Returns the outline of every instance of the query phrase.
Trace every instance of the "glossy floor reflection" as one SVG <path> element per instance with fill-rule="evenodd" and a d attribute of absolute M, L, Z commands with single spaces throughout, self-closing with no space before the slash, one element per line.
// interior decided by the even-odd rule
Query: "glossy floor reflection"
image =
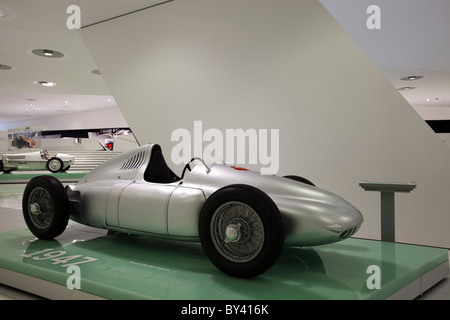
<path fill-rule="evenodd" d="M 167 300 L 190 299 L 208 300 L 213 299 L 239 300 L 342 299 L 386 299 L 435 267 L 447 261 L 447 252 L 440 249 L 394 244 L 368 240 L 348 239 L 339 243 L 311 248 L 288 248 L 284 250 L 276 264 L 264 274 L 252 279 L 239 279 L 225 275 L 210 263 L 199 244 L 161 240 L 147 237 L 120 234 L 107 236 L 88 232 L 81 225 L 72 225 L 59 239 L 50 241 L 38 240 L 25 229 L 7 232 L 0 234 L 0 267 L 66 287 L 69 276 L 67 270 L 70 265 L 77 265 L 80 269 L 80 290 L 107 299 L 158 299 Z M 368 284 L 370 265 L 380 269 L 380 288 L 370 288 Z"/>
<path fill-rule="evenodd" d="M 130 236 L 122 234 L 108 236 L 104 230 L 94 229 L 74 223 L 55 241 L 36 240 L 27 229 L 23 221 L 20 205 L 23 185 L 0 186 L 0 268 L 12 269 L 31 276 L 44 278 L 48 281 L 66 288 L 68 279 L 67 266 L 73 263 L 79 263 L 81 274 L 81 288 L 94 295 L 110 299 L 228 299 L 232 300 L 245 299 L 384 299 L 428 269 L 446 260 L 448 256 L 447 250 L 395 244 L 386 244 L 378 241 L 350 239 L 336 244 L 311 248 L 286 248 L 276 264 L 267 272 L 255 279 L 236 279 L 223 274 L 210 263 L 199 244 L 161 240 L 145 237 Z M 448 277 L 426 293 L 421 299 L 450 299 L 449 282 Z M 371 266 L 379 266 L 381 271 L 381 290 L 368 289 L 367 281 L 370 275 L 367 268 Z M 0 291 L 7 298 L 11 288 L 3 287 Z M 10 298 L 20 299 L 21 295 L 9 294 Z M 26 292 L 22 297 L 27 298 Z"/>

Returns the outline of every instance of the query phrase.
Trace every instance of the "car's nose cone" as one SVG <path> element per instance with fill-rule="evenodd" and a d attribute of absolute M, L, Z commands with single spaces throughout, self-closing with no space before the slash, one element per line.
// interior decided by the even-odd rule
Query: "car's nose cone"
<path fill-rule="evenodd" d="M 363 221 L 363 217 L 360 211 L 344 199 L 337 195 L 325 190 L 309 185 L 304 184 L 299 182 L 281 178 L 267 178 L 262 180 L 260 184 L 276 203 L 288 222 L 286 224 L 286 242 L 291 244 L 316 245 L 338 241 L 349 237 L 353 235 L 357 232 Z"/>

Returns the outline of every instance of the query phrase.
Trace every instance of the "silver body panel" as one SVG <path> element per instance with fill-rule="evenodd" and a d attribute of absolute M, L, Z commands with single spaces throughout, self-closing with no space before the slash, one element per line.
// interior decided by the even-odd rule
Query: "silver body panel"
<path fill-rule="evenodd" d="M 124 153 L 109 160 L 89 173 L 79 183 L 67 187 L 69 199 L 73 204 L 72 219 L 91 226 L 133 233 L 145 234 L 192 241 L 198 241 L 198 218 L 204 202 L 217 190 L 230 184 L 244 184 L 253 186 L 265 192 L 278 206 L 285 225 L 285 244 L 296 246 L 318 245 L 338 241 L 353 234 L 357 231 L 363 220 L 361 213 L 349 203 L 335 194 L 309 185 L 282 177 L 262 175 L 256 172 L 238 170 L 226 165 L 199 163 L 181 180 L 168 183 L 159 183 L 149 182 L 144 179 L 145 171 L 149 163 L 152 149 L 156 145 L 146 145 L 135 150 Z"/>

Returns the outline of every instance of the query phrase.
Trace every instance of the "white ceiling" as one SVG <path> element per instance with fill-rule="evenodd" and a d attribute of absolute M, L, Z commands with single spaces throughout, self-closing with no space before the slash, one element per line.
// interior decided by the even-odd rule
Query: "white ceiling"
<path fill-rule="evenodd" d="M 0 8 L 6 9 L 10 15 L 0 18 L 0 64 L 13 67 L 9 70 L 0 70 L 0 123 L 33 119 L 89 110 L 110 108 L 117 106 L 101 76 L 90 72 L 97 69 L 77 30 L 70 30 L 66 24 L 72 13 L 67 13 L 68 5 L 78 5 L 81 10 L 81 27 L 113 17 L 151 6 L 165 1 L 149 0 L 0 0 Z M 51 49 L 64 53 L 64 58 L 45 58 L 32 54 L 33 49 Z M 35 83 L 39 81 L 51 81 L 57 84 L 53 87 L 44 87 Z M 124 60 L 117 63 L 126 63 Z"/>
<path fill-rule="evenodd" d="M 415 87 L 415 89 L 401 92 L 407 100 L 426 120 L 441 119 L 450 119 L 450 0 L 320 0 L 321 2 L 379 68 L 397 89 L 404 87 Z M 372 15 L 367 13 L 367 8 L 371 5 L 376 5 L 380 8 L 381 30 L 369 30 L 366 25 L 366 21 Z M 425 78 L 414 81 L 401 81 L 402 77 L 421 75 Z"/>
<path fill-rule="evenodd" d="M 86 26 L 167 1 L 159 0 L 0 0 L 0 6 L 9 12 L 8 16 L 0 18 L 0 65 L 12 66 L 12 70 L 0 70 L 0 123 L 25 120 L 97 109 L 116 107 L 115 102 L 101 76 L 91 73 L 97 68 L 77 31 L 68 29 L 66 23 L 70 15 L 66 11 L 69 5 L 78 5 L 81 10 L 81 24 Z M 450 36 L 450 0 L 319 0 L 323 4 L 381 70 L 396 88 L 409 86 L 417 89 L 401 92 L 413 107 L 426 119 L 450 119 Z M 373 4 L 379 5 L 381 12 L 381 30 L 368 30 L 366 22 L 370 15 L 366 11 L 368 6 Z M 43 58 L 30 53 L 34 49 L 51 49 L 65 53 L 63 58 Z M 413 81 L 403 81 L 399 78 L 411 75 L 422 75 L 424 79 Z M 56 87 L 44 87 L 37 85 L 36 81 L 52 81 L 56 83 Z M 124 60 L 116 63 L 131 63 Z"/>

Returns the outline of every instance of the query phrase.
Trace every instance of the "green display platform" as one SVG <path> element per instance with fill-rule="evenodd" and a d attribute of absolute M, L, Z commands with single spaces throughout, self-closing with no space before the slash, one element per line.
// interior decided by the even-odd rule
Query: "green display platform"
<path fill-rule="evenodd" d="M 111 236 L 92 232 L 77 224 L 72 224 L 58 240 L 49 241 L 37 240 L 27 229 L 0 233 L 0 282 L 31 292 L 41 293 L 49 291 L 49 298 L 71 299 L 76 298 L 134 299 L 191 300 L 230 300 L 353 299 L 413 298 L 448 275 L 448 250 L 442 249 L 351 238 L 338 243 L 310 248 L 286 248 L 274 266 L 264 274 L 252 279 L 240 279 L 227 276 L 213 266 L 205 255 L 199 243 L 176 242 L 121 234 Z"/>
<path fill-rule="evenodd" d="M 3 184 L 20 183 L 26 183 L 34 177 L 41 175 L 49 175 L 53 176 L 57 178 L 63 182 L 75 182 L 82 178 L 86 175 L 86 172 L 75 172 L 71 173 L 67 172 L 63 173 L 51 173 L 47 171 L 38 172 L 34 171 L 33 172 L 19 171 L 15 171 L 7 174 L 5 173 L 0 173 L 0 184 L 5 183 Z"/>

